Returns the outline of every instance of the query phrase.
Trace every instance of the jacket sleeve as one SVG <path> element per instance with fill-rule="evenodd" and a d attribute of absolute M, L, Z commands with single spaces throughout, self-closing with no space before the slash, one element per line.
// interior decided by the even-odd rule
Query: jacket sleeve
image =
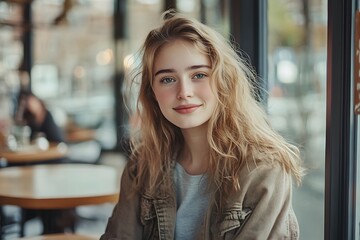
<path fill-rule="evenodd" d="M 129 168 L 129 161 L 126 166 L 122 175 L 121 182 L 121 187 L 119 199 L 118 203 L 115 206 L 111 216 L 108 221 L 104 234 L 100 238 L 100 240 L 129 240 L 142 239 L 143 232 L 143 228 L 140 219 L 140 214 L 139 195 L 132 190 L 132 183 L 133 179 Z"/>
<path fill-rule="evenodd" d="M 246 218 L 244 223 L 238 231 L 235 239 L 241 240 L 248 239 L 299 239 L 299 229 L 296 217 L 292 208 L 292 180 L 290 175 L 278 164 L 274 166 L 263 165 L 257 167 L 246 176 L 244 187 L 246 190 L 243 200 L 243 207 L 251 210 L 251 214 Z"/>

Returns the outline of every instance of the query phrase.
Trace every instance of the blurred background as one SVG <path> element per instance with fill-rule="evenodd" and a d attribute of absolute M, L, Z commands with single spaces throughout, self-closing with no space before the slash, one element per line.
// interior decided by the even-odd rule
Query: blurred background
<path fill-rule="evenodd" d="M 52 113 L 57 124 L 65 129 L 74 126 L 94 130 L 96 143 L 100 150 L 99 157 L 101 163 L 119 166 L 126 161 L 126 140 L 129 130 L 129 118 L 123 98 L 127 93 L 123 87 L 124 77 L 148 31 L 157 26 L 160 21 L 160 15 L 163 10 L 173 7 L 202 21 L 216 29 L 229 38 L 237 39 L 234 21 L 238 18 L 234 5 L 238 1 L 224 0 L 179 0 L 175 1 L 163 0 L 9 0 L 0 2 L 0 130 L 5 131 L 13 122 L 13 113 L 16 106 L 15 96 L 21 87 L 20 70 L 29 73 L 31 91 L 44 101 Z M 300 187 L 294 186 L 293 200 L 301 231 L 301 239 L 313 240 L 324 239 L 324 206 L 325 126 L 327 26 L 327 0 L 268 0 L 264 9 L 266 28 L 263 38 L 265 54 L 261 56 L 266 65 L 258 74 L 266 90 L 262 94 L 273 126 L 287 139 L 300 147 L 303 159 L 308 171 L 303 183 Z M 84 222 L 78 231 L 103 233 L 107 217 L 111 213 L 112 205 L 80 208 L 84 215 L 98 215 L 98 221 Z M 241 31 L 241 38 L 246 39 L 250 35 L 245 31 Z M 81 149 L 93 149 L 93 145 L 84 145 Z M 254 26 L 253 32 L 261 31 Z M 79 158 L 87 151 L 81 151 Z M 28 234 L 38 234 L 34 230 Z"/>

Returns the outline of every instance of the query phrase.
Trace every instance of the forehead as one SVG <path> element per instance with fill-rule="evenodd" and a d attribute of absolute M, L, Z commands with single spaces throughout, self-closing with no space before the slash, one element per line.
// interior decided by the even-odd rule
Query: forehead
<path fill-rule="evenodd" d="M 175 40 L 168 43 L 161 47 L 155 56 L 153 70 L 155 72 L 162 69 L 172 69 L 179 70 L 188 68 L 189 66 L 200 65 L 206 65 L 211 66 L 209 57 L 205 54 L 191 42 L 183 40 Z"/>

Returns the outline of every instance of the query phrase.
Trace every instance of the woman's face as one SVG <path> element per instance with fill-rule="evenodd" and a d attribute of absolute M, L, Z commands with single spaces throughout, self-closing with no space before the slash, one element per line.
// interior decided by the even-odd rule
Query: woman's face
<path fill-rule="evenodd" d="M 216 96 L 211 86 L 211 73 L 212 67 L 209 57 L 202 53 L 194 46 L 189 42 L 182 40 L 176 40 L 163 46 L 155 57 L 153 69 L 153 91 L 162 113 L 170 122 L 182 129 L 186 129 L 195 128 L 207 123 L 213 113 L 217 103 Z"/>

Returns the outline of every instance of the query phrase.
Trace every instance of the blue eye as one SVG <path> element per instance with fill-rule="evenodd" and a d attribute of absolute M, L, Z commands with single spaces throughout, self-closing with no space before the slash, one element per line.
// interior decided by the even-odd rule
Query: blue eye
<path fill-rule="evenodd" d="M 175 79 L 170 77 L 164 77 L 166 78 L 162 78 L 160 81 L 160 83 L 167 84 L 174 82 L 175 82 Z"/>
<path fill-rule="evenodd" d="M 200 73 L 197 74 L 193 77 L 196 79 L 198 79 L 205 78 L 206 76 L 206 74 Z"/>

